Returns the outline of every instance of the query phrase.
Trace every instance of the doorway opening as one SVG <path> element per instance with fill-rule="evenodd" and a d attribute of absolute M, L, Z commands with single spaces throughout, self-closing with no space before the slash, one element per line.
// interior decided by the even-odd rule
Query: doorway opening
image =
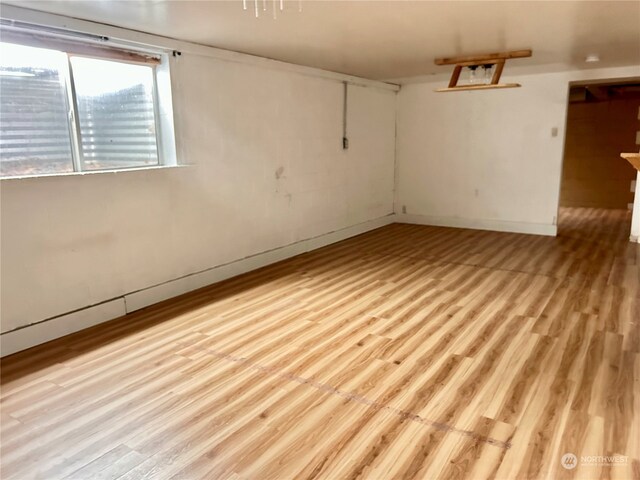
<path fill-rule="evenodd" d="M 621 152 L 637 152 L 640 144 L 640 79 L 621 81 L 595 81 L 570 83 L 569 90 L 564 152 L 558 219 L 558 236 L 581 237 L 598 235 L 615 236 L 623 240 L 629 239 L 638 172 L 630 163 L 620 157 Z M 640 196 L 640 185 L 636 190 Z"/>

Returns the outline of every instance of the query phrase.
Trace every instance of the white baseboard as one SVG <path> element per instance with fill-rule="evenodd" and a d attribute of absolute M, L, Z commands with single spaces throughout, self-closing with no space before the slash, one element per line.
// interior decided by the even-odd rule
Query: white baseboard
<path fill-rule="evenodd" d="M 449 217 L 431 216 L 411 214 L 396 214 L 396 222 L 403 223 L 460 228 L 506 232 L 555 236 L 557 235 L 557 226 L 550 224 L 541 224 L 522 222 L 517 222 L 483 219 L 473 219 L 454 217 Z"/>
<path fill-rule="evenodd" d="M 444 217 L 439 217 L 405 214 L 391 214 L 386 216 L 312 238 L 215 267 L 138 291 L 129 293 L 102 303 L 35 323 L 0 335 L 0 356 L 6 356 L 49 341 L 116 318 L 156 303 L 253 270 L 354 236 L 396 222 L 440 226 L 556 236 L 557 227 L 553 225 Z"/>
<path fill-rule="evenodd" d="M 0 337 L 0 356 L 6 356 L 78 331 L 121 316 L 126 315 L 124 298 L 120 297 L 112 300 L 38 323 L 19 328 L 9 332 L 3 333 Z"/>
<path fill-rule="evenodd" d="M 308 239 L 258 254 L 171 281 L 136 292 L 125 295 L 126 307 L 128 313 L 176 296 L 262 267 L 351 237 L 389 224 L 394 223 L 395 214 L 390 215 Z"/>
<path fill-rule="evenodd" d="M 6 356 L 49 341 L 116 318 L 156 303 L 241 274 L 360 234 L 393 223 L 396 215 L 389 215 L 275 249 L 212 268 L 109 300 L 97 305 L 91 306 L 0 334 L 0 356 Z"/>

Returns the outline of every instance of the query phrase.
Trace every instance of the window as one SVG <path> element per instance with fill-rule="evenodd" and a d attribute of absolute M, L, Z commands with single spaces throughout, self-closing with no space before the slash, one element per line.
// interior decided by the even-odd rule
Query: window
<path fill-rule="evenodd" d="M 160 127 L 164 122 L 160 119 L 156 77 L 159 58 L 121 51 L 53 41 L 19 43 L 8 40 L 5 35 L 0 43 L 0 177 L 139 168 L 165 164 L 160 146 Z"/>
<path fill-rule="evenodd" d="M 68 116 L 69 109 L 62 67 L 66 61 L 66 55 L 59 52 L 8 44 L 0 44 L 0 172 L 2 176 L 38 173 L 61 173 L 74 171 L 73 162 L 71 132 Z"/>
<path fill-rule="evenodd" d="M 152 67 L 91 58 L 71 57 L 79 133 L 79 146 L 83 170 L 94 170 L 159 165 L 157 143 L 154 98 L 154 76 Z"/>

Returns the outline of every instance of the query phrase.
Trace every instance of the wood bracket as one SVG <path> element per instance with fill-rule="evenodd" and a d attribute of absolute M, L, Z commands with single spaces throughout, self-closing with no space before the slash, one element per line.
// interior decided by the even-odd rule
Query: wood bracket
<path fill-rule="evenodd" d="M 520 58 L 531 57 L 533 51 L 529 50 L 514 51 L 471 56 L 465 56 L 434 59 L 436 65 L 455 65 L 448 87 L 435 90 L 438 92 L 445 92 L 463 90 L 476 90 L 500 88 L 511 88 L 522 86 L 516 83 L 508 84 L 500 84 L 499 81 L 503 71 L 506 60 L 514 58 Z M 481 67 L 488 68 L 494 68 L 492 77 L 490 83 L 478 84 L 458 85 L 458 83 L 463 67 Z"/>

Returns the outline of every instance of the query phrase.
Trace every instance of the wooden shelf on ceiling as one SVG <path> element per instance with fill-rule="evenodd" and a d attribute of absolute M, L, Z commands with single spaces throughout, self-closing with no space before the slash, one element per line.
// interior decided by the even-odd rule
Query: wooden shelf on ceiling
<path fill-rule="evenodd" d="M 436 89 L 435 92 L 448 92 L 470 90 L 481 90 L 499 88 L 513 88 L 520 87 L 520 84 L 500 84 L 499 82 L 506 61 L 510 59 L 531 57 L 532 51 L 528 49 L 515 51 L 468 56 L 441 58 L 435 59 L 435 65 L 455 65 L 447 88 Z M 466 67 L 471 68 L 482 67 L 486 68 L 490 66 L 493 68 L 493 72 L 490 84 L 476 85 L 457 85 L 462 71 Z"/>
<path fill-rule="evenodd" d="M 453 87 L 436 89 L 435 92 L 447 92 L 469 90 L 482 90 L 495 89 L 514 88 L 521 87 L 521 85 L 516 83 L 509 83 L 507 84 L 492 84 L 470 85 L 460 85 Z"/>
<path fill-rule="evenodd" d="M 640 171 L 640 153 L 621 153 L 620 156 L 625 159 L 638 170 Z"/>
<path fill-rule="evenodd" d="M 438 58 L 433 61 L 437 65 L 477 65 L 489 63 L 497 63 L 509 59 L 531 57 L 532 53 L 531 49 L 523 50 L 477 55 L 462 56 L 443 58 Z"/>

